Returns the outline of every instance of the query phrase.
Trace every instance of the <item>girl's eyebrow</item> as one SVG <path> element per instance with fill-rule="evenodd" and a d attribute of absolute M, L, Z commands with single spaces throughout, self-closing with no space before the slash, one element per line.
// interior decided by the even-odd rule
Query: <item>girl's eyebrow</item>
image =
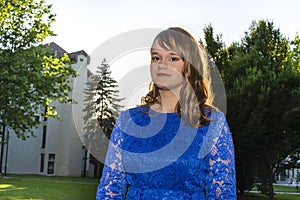
<path fill-rule="evenodd" d="M 153 51 L 152 52 L 151 50 L 151 55 L 155 55 L 160 53 Z"/>
<path fill-rule="evenodd" d="M 160 52 L 152 51 L 151 50 L 151 55 L 158 55 L 159 53 Z M 168 54 L 170 55 L 179 56 L 177 53 L 173 52 L 169 52 Z"/>

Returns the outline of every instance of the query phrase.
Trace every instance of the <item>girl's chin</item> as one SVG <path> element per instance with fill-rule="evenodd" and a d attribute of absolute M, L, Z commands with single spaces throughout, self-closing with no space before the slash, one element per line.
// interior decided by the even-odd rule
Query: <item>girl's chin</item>
<path fill-rule="evenodd" d="M 172 86 L 163 84 L 155 83 L 155 84 L 158 88 L 159 90 L 168 91 L 172 90 L 177 91 L 180 86 L 176 85 L 178 86 Z"/>
<path fill-rule="evenodd" d="M 170 90 L 170 87 L 166 86 L 168 85 L 156 83 L 154 84 L 159 88 L 157 89 L 164 90 Z"/>

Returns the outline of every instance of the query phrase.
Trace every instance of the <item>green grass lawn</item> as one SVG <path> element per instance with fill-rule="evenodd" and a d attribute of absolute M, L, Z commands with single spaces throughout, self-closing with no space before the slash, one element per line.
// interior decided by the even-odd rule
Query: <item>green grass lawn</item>
<path fill-rule="evenodd" d="M 239 195 L 238 200 L 268 200 L 268 199 L 265 195 L 259 194 L 249 193 L 244 196 L 240 196 Z M 300 200 L 300 191 L 299 193 L 298 191 L 299 195 L 295 194 L 275 194 L 275 200 Z M 297 193 L 297 191 L 295 187 L 285 186 L 278 185 L 274 185 L 274 189 L 275 193 L 278 192 L 288 192 Z M 255 190 L 256 190 L 256 188 L 252 188 Z"/>
<path fill-rule="evenodd" d="M 299 193 L 300 195 L 300 190 L 296 191 L 298 190 L 294 187 L 296 186 L 288 186 L 274 185 L 274 188 L 275 192 L 288 192 Z"/>
<path fill-rule="evenodd" d="M 260 194 L 256 194 L 250 193 L 252 194 L 246 194 L 243 196 L 238 196 L 238 200 L 269 200 L 267 199 L 269 198 L 264 195 Z M 276 194 L 275 196 L 275 200 L 300 200 L 300 195 L 283 194 Z"/>
<path fill-rule="evenodd" d="M 0 178 L 0 199 L 3 200 L 95 200 L 97 186 L 99 181 L 98 179 L 90 178 L 66 177 L 52 177 L 33 175 L 9 175 L 8 178 Z M 243 196 L 238 196 L 238 200 L 269 200 L 265 195 L 251 193 Z M 276 194 L 275 197 L 276 200 L 300 200 L 300 195 L 282 194 Z M 295 192 L 295 187 L 281 186 L 274 185 L 275 192 Z"/>
<path fill-rule="evenodd" d="M 59 177 L 50 177 L 31 175 L 10 175 L 9 178 L 0 178 L 0 199 L 3 200 L 67 200 L 94 200 L 96 195 L 96 191 L 98 183 L 98 179 L 81 178 Z"/>
<path fill-rule="evenodd" d="M 298 192 L 296 188 L 294 187 L 296 186 L 287 186 L 277 185 L 273 185 L 275 193 L 276 192 L 286 192 L 299 193 L 300 195 L 300 188 Z M 252 190 L 257 191 L 257 189 L 255 185 L 252 189 Z"/>

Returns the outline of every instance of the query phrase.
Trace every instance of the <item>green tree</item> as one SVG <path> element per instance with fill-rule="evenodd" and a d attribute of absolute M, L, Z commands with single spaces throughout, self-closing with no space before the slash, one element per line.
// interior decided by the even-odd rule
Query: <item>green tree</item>
<path fill-rule="evenodd" d="M 236 122 L 238 132 L 235 137 L 237 149 L 242 149 L 246 152 L 240 152 L 241 154 L 237 156 L 238 162 L 246 162 L 247 164 L 251 161 L 257 179 L 262 183 L 261 188 L 262 192 L 268 195 L 272 199 L 274 198 L 273 183 L 282 160 L 297 149 L 300 142 L 300 138 L 294 124 L 298 124 L 296 116 L 300 113 L 294 110 L 298 110 L 300 101 L 298 92 L 300 83 L 299 74 L 295 69 L 290 44 L 288 40 L 281 34 L 279 29 L 275 29 L 273 23 L 268 21 L 259 21 L 258 23 L 254 22 L 246 33 L 230 64 L 233 71 L 238 73 L 233 83 L 233 87 L 228 91 L 231 98 L 236 99 L 233 106 L 237 115 L 238 122 Z M 295 117 L 291 123 L 291 111 Z M 250 165 L 244 165 L 246 168 Z M 239 169 L 243 171 L 247 169 Z M 290 117 L 286 118 L 287 114 Z"/>
<path fill-rule="evenodd" d="M 50 28 L 55 19 L 55 15 L 51 12 L 51 5 L 47 5 L 43 0 L 38 1 L 28 0 L 19 1 L 11 0 L 0 0 L 0 90 L 1 94 L 0 99 L 0 125 L 2 129 L 2 144 L 4 141 L 4 132 L 6 127 L 13 129 L 17 136 L 23 139 L 32 136 L 32 127 L 36 127 L 40 124 L 35 118 L 35 114 L 40 113 L 42 108 L 48 108 L 44 115 L 46 117 L 54 117 L 59 118 L 55 109 L 51 102 L 56 101 L 66 103 L 73 101 L 68 96 L 72 88 L 70 85 L 71 79 L 77 75 L 76 71 L 71 67 L 69 58 L 66 54 L 58 59 L 48 46 L 41 44 L 47 36 L 54 35 Z M 2 166 L 0 162 L 0 171 Z"/>
<path fill-rule="evenodd" d="M 212 25 L 210 24 L 203 29 L 204 33 L 204 37 L 206 45 L 207 50 L 210 56 L 213 60 L 215 64 L 220 72 L 221 76 L 225 82 L 224 72 L 225 73 L 224 71 L 230 60 L 230 53 L 226 47 L 224 42 L 222 40 L 222 35 L 220 34 L 214 35 L 214 31 Z"/>
<path fill-rule="evenodd" d="M 103 169 L 103 164 L 95 158 L 96 155 L 100 156 L 104 149 L 107 149 L 107 147 L 102 145 L 109 145 L 104 141 L 109 139 L 117 118 L 119 116 L 120 110 L 123 106 L 120 105 L 120 101 L 124 100 L 118 97 L 119 92 L 117 88 L 117 81 L 112 78 L 111 73 L 110 66 L 104 58 L 102 62 L 98 69 L 95 75 L 93 74 L 90 75 L 87 83 L 87 87 L 85 91 L 85 107 L 83 111 L 86 113 L 84 119 L 85 126 L 84 128 L 85 136 L 84 134 L 85 145 L 87 149 L 93 149 L 93 154 L 90 155 L 91 161 L 96 166 L 94 170 Z M 99 132 L 103 132 L 105 135 L 99 135 Z M 100 141 L 95 144 L 95 140 L 99 140 Z M 94 175 L 97 175 L 97 171 L 95 171 Z"/>
<path fill-rule="evenodd" d="M 300 140 L 299 133 L 299 106 L 300 100 L 299 98 L 300 72 L 299 68 L 300 58 L 299 38 L 298 35 L 291 43 L 281 34 L 279 29 L 275 29 L 273 23 L 268 21 L 261 21 L 257 22 L 253 22 L 240 43 L 236 42 L 225 48 L 220 36 L 214 36 L 212 26 L 204 30 L 207 48 L 218 67 L 222 73 L 227 93 L 227 117 L 234 138 L 236 150 L 237 186 L 241 192 L 251 188 L 254 182 L 258 181 L 262 183 L 260 189 L 272 199 L 274 195 L 272 184 L 275 176 L 279 173 L 282 161 L 289 155 L 296 151 L 299 147 Z"/>
<path fill-rule="evenodd" d="M 109 139 L 116 120 L 119 115 L 120 111 L 122 107 L 119 103 L 124 99 L 118 97 L 119 90 L 117 89 L 118 85 L 117 86 L 117 81 L 112 78 L 111 74 L 110 65 L 104 59 L 98 69 L 96 79 L 97 84 L 96 91 L 96 115 L 99 122 L 101 128 Z"/>

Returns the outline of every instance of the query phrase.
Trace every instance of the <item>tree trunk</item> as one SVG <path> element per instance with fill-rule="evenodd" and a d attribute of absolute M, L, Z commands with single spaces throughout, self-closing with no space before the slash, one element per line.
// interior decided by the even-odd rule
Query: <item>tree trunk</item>
<path fill-rule="evenodd" d="M 269 183 L 268 190 L 269 198 L 270 200 L 274 200 L 274 192 L 273 183 L 274 177 L 272 172 L 271 171 L 270 176 L 269 182 L 268 185 Z"/>
<path fill-rule="evenodd" d="M 3 123 L 2 127 L 1 138 L 2 138 L 1 141 L 0 145 L 1 143 L 1 147 L 0 162 L 0 173 L 2 176 L 2 172 L 3 158 L 4 149 L 5 139 L 5 125 Z"/>
<path fill-rule="evenodd" d="M 240 190 L 240 195 L 244 196 L 245 193 L 244 190 Z"/>

